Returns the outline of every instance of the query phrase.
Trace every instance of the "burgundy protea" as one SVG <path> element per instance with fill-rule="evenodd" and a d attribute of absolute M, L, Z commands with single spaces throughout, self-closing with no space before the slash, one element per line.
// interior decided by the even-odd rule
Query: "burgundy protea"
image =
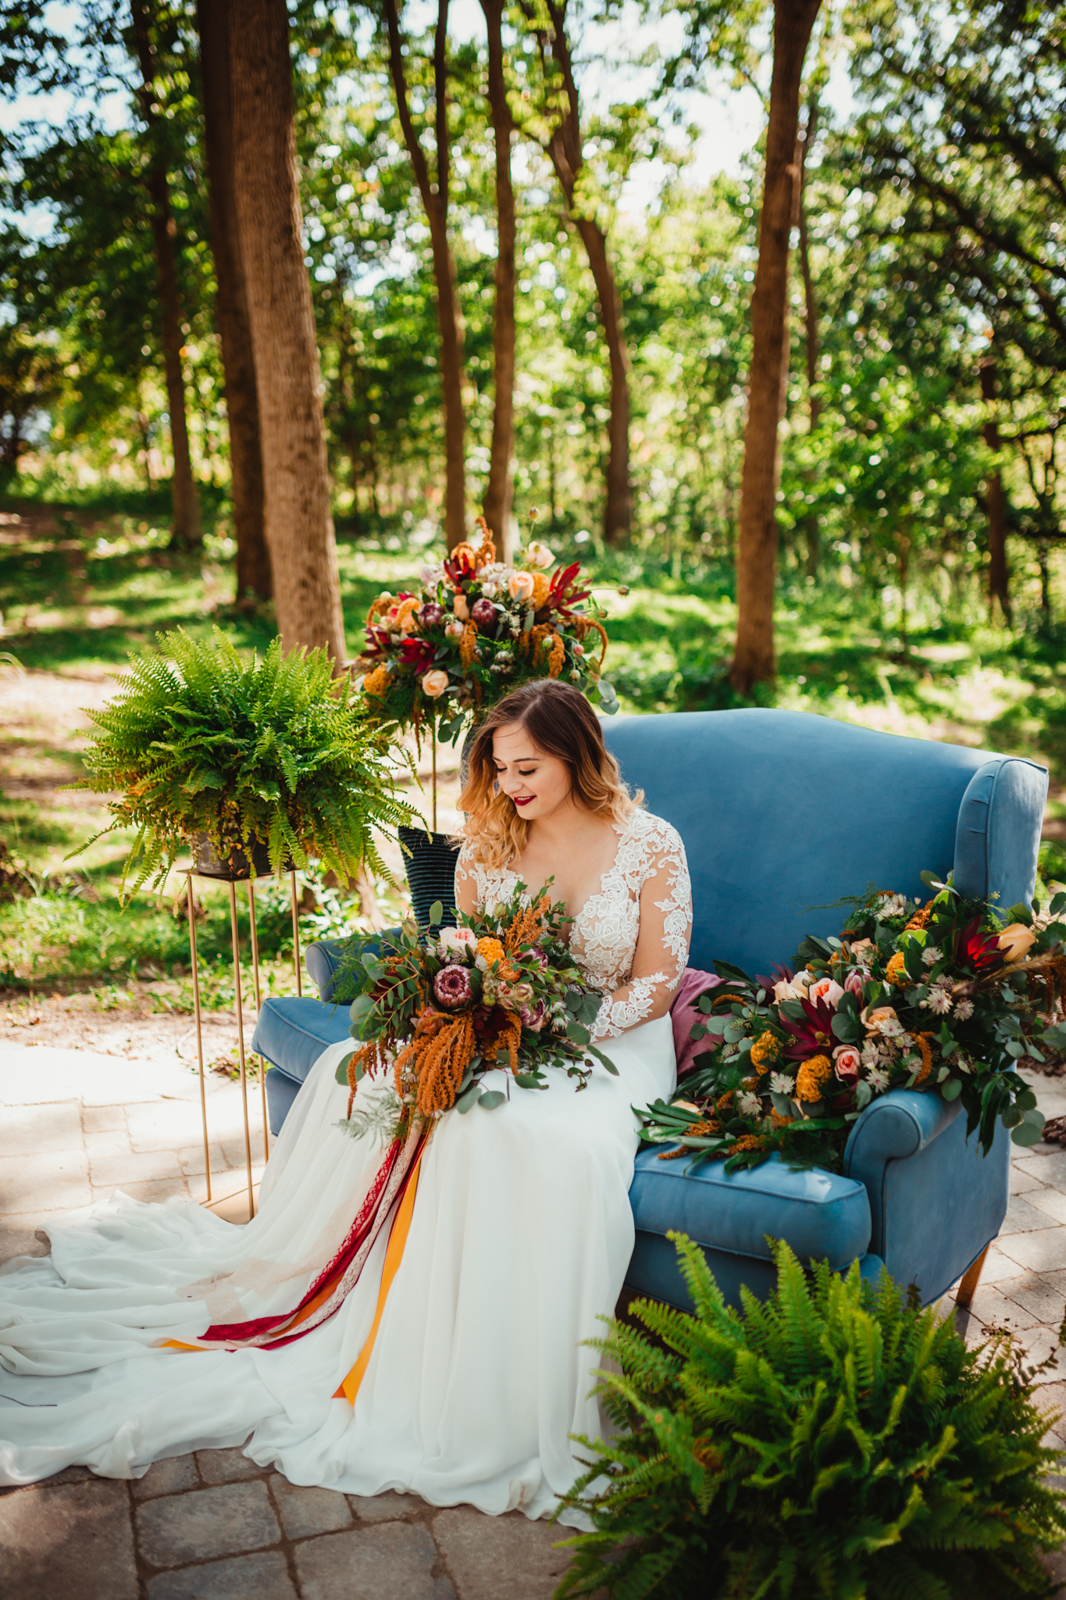
<path fill-rule="evenodd" d="M 541 1000 L 531 1005 L 526 1004 L 519 1007 L 519 1015 L 523 1025 L 534 1031 L 539 1032 L 543 1027 L 547 1017 L 545 1001 Z"/>
<path fill-rule="evenodd" d="M 420 623 L 424 627 L 438 627 L 445 621 L 445 613 L 443 607 L 435 602 L 428 602 L 421 607 L 419 614 Z"/>
<path fill-rule="evenodd" d="M 442 1006 L 449 1009 L 454 1009 L 469 1002 L 472 997 L 472 988 L 469 969 L 460 965 L 447 965 L 436 974 L 433 983 L 435 997 Z"/>
<path fill-rule="evenodd" d="M 824 1000 L 813 1001 L 801 998 L 798 1003 L 805 1014 L 805 1020 L 801 1021 L 782 1014 L 780 1018 L 780 1026 L 793 1036 L 793 1043 L 785 1050 L 785 1057 L 800 1061 L 818 1054 L 831 1052 L 837 1042 L 833 1034 L 832 1025 L 835 1009 Z"/>
<path fill-rule="evenodd" d="M 429 667 L 433 660 L 435 652 L 434 647 L 425 640 L 409 636 L 400 647 L 400 660 L 402 665 L 412 668 L 416 673 L 420 673 Z"/>
<path fill-rule="evenodd" d="M 470 609 L 471 618 L 481 628 L 488 629 L 495 625 L 498 613 L 494 604 L 486 598 L 482 597 L 473 603 Z"/>

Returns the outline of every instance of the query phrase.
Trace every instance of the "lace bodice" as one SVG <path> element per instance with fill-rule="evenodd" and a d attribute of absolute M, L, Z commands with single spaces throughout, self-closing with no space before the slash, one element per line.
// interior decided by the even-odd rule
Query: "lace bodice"
<path fill-rule="evenodd" d="M 602 877 L 599 891 L 586 900 L 571 924 L 570 949 L 588 984 L 605 996 L 593 1031 L 596 1038 L 616 1037 L 629 1028 L 665 1012 L 686 966 L 691 928 L 691 888 L 684 846 L 677 831 L 663 820 L 639 808 L 615 828 L 620 840 L 614 862 Z M 509 868 L 489 868 L 474 860 L 469 841 L 461 849 L 456 872 L 456 894 L 465 881 L 474 880 L 479 910 L 491 907 L 511 894 L 519 875 Z"/>

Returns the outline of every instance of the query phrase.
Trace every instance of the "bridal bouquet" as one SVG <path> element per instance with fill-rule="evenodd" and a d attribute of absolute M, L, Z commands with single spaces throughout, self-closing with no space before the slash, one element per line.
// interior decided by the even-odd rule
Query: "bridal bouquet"
<path fill-rule="evenodd" d="M 1025 905 L 1011 908 L 1007 926 L 989 903 L 965 899 L 926 872 L 922 878 L 937 893 L 925 906 L 894 893 L 872 892 L 855 908 L 839 938 L 806 938 L 800 949 L 801 971 L 782 969 L 779 981 L 752 979 L 735 967 L 717 963 L 722 985 L 699 998 L 705 1022 L 694 1025 L 693 1037 L 706 1036 L 712 1044 L 677 1102 L 657 1102 L 644 1113 L 644 1138 L 693 1152 L 697 1159 L 727 1157 L 727 1170 L 758 1164 L 776 1151 L 794 1165 L 817 1165 L 839 1170 L 850 1127 L 873 1098 L 900 1087 L 939 1092 L 947 1100 L 962 1099 L 971 1133 L 976 1128 L 985 1154 L 992 1145 L 997 1119 L 1012 1130 L 1013 1141 L 1026 1147 L 1039 1141 L 1044 1122 L 1033 1093 L 1016 1069 L 1026 1057 L 1040 1063 L 1066 1045 L 1061 1003 L 1066 993 L 1066 925 L 1033 917 Z M 1057 894 L 1049 906 L 1052 918 L 1066 907 L 1066 894 Z"/>
<path fill-rule="evenodd" d="M 542 543 L 530 541 L 513 566 L 498 562 L 488 526 L 480 518 L 481 542 L 459 544 L 441 564 L 423 567 L 417 589 L 381 594 L 368 610 L 361 688 L 370 722 L 390 721 L 419 730 L 426 722 L 444 738 L 456 739 L 469 714 L 482 715 L 502 697 L 531 678 L 549 676 L 573 683 L 610 714 L 617 710 L 617 696 L 601 673 L 608 642 L 600 612 L 583 582 L 578 562 L 553 571 L 554 554 Z"/>
<path fill-rule="evenodd" d="M 547 1088 L 546 1067 L 562 1068 L 584 1088 L 591 1074 L 593 1056 L 616 1076 L 614 1065 L 591 1042 L 591 1029 L 603 997 L 586 986 L 562 937 L 568 919 L 562 903 L 551 903 L 548 886 L 530 903 L 524 905 L 525 885 L 518 883 L 511 897 L 490 915 L 475 915 L 458 927 L 439 929 L 443 909 L 438 901 L 430 911 L 430 932 L 420 944 L 416 931 L 404 929 L 397 944 L 381 956 L 364 952 L 356 971 L 358 992 L 351 1009 L 353 1036 L 364 1042 L 337 1071 L 338 1081 L 350 1084 L 347 1129 L 358 1137 L 372 1126 L 396 1136 L 417 1119 L 428 1125 L 453 1107 L 463 1114 L 476 1105 L 491 1111 L 506 1099 L 506 1093 L 481 1086 L 486 1071 L 506 1067 L 517 1087 L 530 1090 Z M 362 1076 L 392 1071 L 395 1094 L 353 1114 L 357 1086 Z"/>

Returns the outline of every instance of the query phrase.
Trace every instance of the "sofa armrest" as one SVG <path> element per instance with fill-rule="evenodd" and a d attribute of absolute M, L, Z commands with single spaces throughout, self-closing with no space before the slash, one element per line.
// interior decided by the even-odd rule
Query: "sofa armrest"
<path fill-rule="evenodd" d="M 318 988 L 321 1000 L 341 1004 L 350 1004 L 355 993 L 351 978 L 341 976 L 343 967 L 365 950 L 380 954 L 383 948 L 399 938 L 401 930 L 397 928 L 370 935 L 361 935 L 318 941 L 307 946 L 304 955 L 307 971 Z"/>
<path fill-rule="evenodd" d="M 845 1148 L 843 1173 L 863 1183 L 869 1193 L 873 1228 L 870 1248 L 881 1255 L 885 1228 L 885 1175 L 889 1163 L 913 1158 L 936 1141 L 957 1119 L 962 1109 L 959 1101 L 945 1102 L 937 1092 L 897 1089 L 872 1101 L 855 1123 Z"/>

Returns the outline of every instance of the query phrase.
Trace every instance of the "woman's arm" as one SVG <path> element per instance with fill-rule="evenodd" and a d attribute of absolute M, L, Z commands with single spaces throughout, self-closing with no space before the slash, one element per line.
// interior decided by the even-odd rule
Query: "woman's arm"
<path fill-rule="evenodd" d="M 478 893 L 476 880 L 473 872 L 467 869 L 467 846 L 464 844 L 457 861 L 455 877 L 455 906 L 460 914 L 471 915 L 476 911 Z"/>
<path fill-rule="evenodd" d="M 643 881 L 640 898 L 640 925 L 630 981 L 603 1000 L 593 1031 L 594 1039 L 619 1037 L 625 1030 L 665 1015 L 686 967 L 692 922 L 690 881 L 681 841 L 675 836 L 677 848 L 658 853 L 654 868 Z"/>

